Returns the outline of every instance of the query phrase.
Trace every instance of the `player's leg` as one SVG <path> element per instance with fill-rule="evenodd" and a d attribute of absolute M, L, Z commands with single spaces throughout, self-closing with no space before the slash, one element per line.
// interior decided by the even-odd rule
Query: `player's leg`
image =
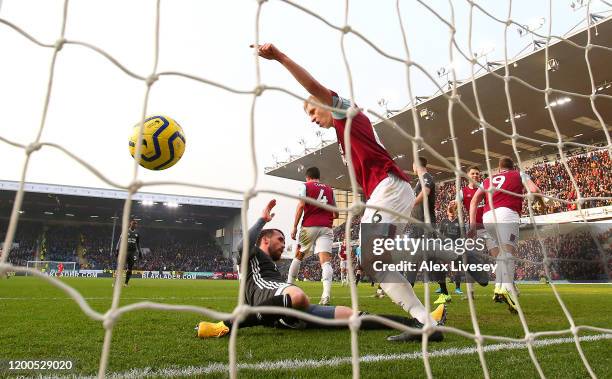
<path fill-rule="evenodd" d="M 369 273 L 379 285 L 382 290 L 397 304 L 412 316 L 424 324 L 428 318 L 431 324 L 436 325 L 436 321 L 432 318 L 414 292 L 413 288 L 406 278 L 399 272 L 388 271 L 384 272 Z M 366 204 L 384 207 L 394 210 L 402 214 L 409 215 L 412 209 L 415 198 L 414 192 L 409 184 L 392 175 L 390 175 L 377 186 Z M 376 238 L 382 235 L 388 236 L 388 230 L 377 230 L 376 224 L 387 224 L 405 222 L 396 216 L 387 212 L 367 208 L 362 218 L 361 240 L 362 246 L 372 246 L 362 238 Z M 364 252 L 362 252 L 362 266 L 365 270 L 371 267 L 366 260 Z M 364 227 L 369 228 L 373 235 L 366 237 L 363 232 Z"/>
<path fill-rule="evenodd" d="M 314 239 L 312 233 L 315 228 L 309 227 L 302 227 L 299 234 L 298 238 L 298 242 L 296 250 L 296 255 L 292 261 L 289 269 L 288 276 L 288 283 L 293 283 L 297 277 L 299 273 L 300 267 L 303 260 L 311 255 L 314 247 Z"/>
<path fill-rule="evenodd" d="M 310 305 L 306 312 L 319 317 L 330 319 L 349 319 L 353 314 L 352 308 L 344 306 L 332 306 Z M 420 329 L 424 326 L 415 318 L 411 318 L 395 315 L 378 314 L 377 316 L 414 328 Z M 394 329 L 378 321 L 361 319 L 360 324 L 360 330 Z M 445 305 L 440 305 L 431 313 L 431 317 L 440 325 L 444 324 L 446 317 L 446 309 Z M 331 329 L 346 328 L 346 326 L 329 325 L 308 321 L 304 323 L 306 328 Z M 430 337 L 430 341 L 441 341 L 443 337 L 442 333 L 437 332 Z M 421 334 L 417 332 L 412 340 L 417 341 L 421 341 Z M 367 316 L 368 312 L 359 312 L 359 317 Z"/>
<path fill-rule="evenodd" d="M 128 284 L 132 274 L 132 270 L 134 265 L 134 258 L 129 252 L 126 261 L 127 268 L 124 286 L 128 286 Z"/>
<path fill-rule="evenodd" d="M 302 253 L 300 244 L 298 242 L 295 249 L 295 255 L 293 259 L 289 268 L 287 283 L 293 284 L 297 278 L 300 270 L 301 263 L 304 257 L 303 253 Z"/>
<path fill-rule="evenodd" d="M 441 291 L 440 295 L 438 297 L 434 302 L 434 304 L 443 304 L 451 301 L 451 297 L 448 291 L 446 280 L 446 272 L 435 272 L 431 274 L 436 277 L 434 278 L 437 282 Z"/>
<path fill-rule="evenodd" d="M 310 304 L 310 300 L 302 289 L 294 285 L 291 285 L 284 288 L 281 293 L 284 295 L 288 295 L 291 299 L 291 307 L 295 309 L 303 309 L 307 308 Z"/>
<path fill-rule="evenodd" d="M 448 292 L 448 290 L 447 285 L 445 280 L 443 280 L 438 282 L 441 292 L 437 299 L 434 302 L 434 304 L 443 304 L 449 301 L 450 301 L 451 297 Z"/>
<path fill-rule="evenodd" d="M 318 322 L 299 320 L 283 321 L 289 318 L 280 314 L 258 314 L 249 315 L 239 323 L 238 328 L 258 326 L 300 329 L 308 328 L 315 329 L 342 329 L 347 327 L 343 325 L 329 325 Z M 353 313 L 351 308 L 343 306 L 333 306 L 309 305 L 303 312 L 325 319 L 349 319 Z M 227 335 L 235 324 L 231 319 L 214 323 L 203 321 L 196 326 L 197 336 L 201 338 L 220 337 Z M 421 329 L 423 326 L 417 319 L 394 315 L 377 315 L 381 317 L 412 328 Z M 360 330 L 394 329 L 385 324 L 374 320 L 360 320 Z M 446 307 L 441 305 L 432 312 L 431 316 L 439 325 L 443 325 L 446 318 Z M 280 306 L 277 302 L 278 296 L 274 296 L 259 305 L 273 305 Z M 444 339 L 441 332 L 435 332 L 429 337 L 430 341 L 440 341 Z M 412 341 L 421 341 L 420 333 L 414 333 Z M 291 301 L 288 295 L 282 295 L 285 303 Z M 368 314 L 364 312 L 359 312 L 359 318 Z"/>
<path fill-rule="evenodd" d="M 318 254 L 322 272 L 321 278 L 323 289 L 321 298 L 320 303 L 322 305 L 329 305 L 331 297 L 331 291 L 333 276 L 333 268 L 331 262 L 331 254 L 328 252 L 321 252 Z"/>
<path fill-rule="evenodd" d="M 343 287 L 346 283 L 347 285 L 347 271 L 346 273 L 347 265 L 347 260 L 340 260 L 341 279 L 341 284 Z"/>
<path fill-rule="evenodd" d="M 514 291 L 515 263 L 515 256 L 517 256 L 519 236 L 519 227 L 520 217 L 517 212 L 514 211 L 507 208 L 503 208 L 499 210 L 502 212 L 501 221 L 501 231 L 500 235 L 501 241 L 501 253 L 505 259 L 503 262 L 505 267 L 502 279 L 502 289 L 505 289 L 509 291 Z"/>
<path fill-rule="evenodd" d="M 463 295 L 463 291 L 461 289 L 461 272 L 455 272 L 454 278 L 455 288 L 455 294 L 462 295 Z M 459 264 L 459 259 L 458 262 Z"/>
<path fill-rule="evenodd" d="M 491 256 L 496 259 L 495 278 L 495 283 L 493 300 L 497 302 L 497 295 L 501 290 L 504 264 L 500 264 L 502 258 L 499 254 L 498 239 L 498 229 L 495 224 L 492 211 L 488 211 L 483 216 L 483 222 L 486 232 L 485 236 L 486 248 Z"/>
<path fill-rule="evenodd" d="M 331 254 L 333 239 L 333 232 L 331 228 L 320 228 L 315 243 L 314 251 L 318 256 L 322 272 L 321 279 L 323 287 L 322 295 L 319 304 L 324 305 L 329 305 L 331 296 L 331 291 L 333 276 L 333 268 L 331 262 Z"/>
<path fill-rule="evenodd" d="M 486 228 L 488 236 L 487 245 L 492 256 L 496 257 L 496 283 L 493 297 L 494 301 L 506 303 L 511 313 L 517 313 L 516 300 L 516 291 L 514 287 L 514 276 L 515 272 L 514 257 L 516 254 L 516 245 L 518 241 L 518 233 L 519 217 L 517 213 L 507 208 L 497 208 L 495 214 L 497 223 L 494 222 L 492 210 L 486 213 Z"/>
<path fill-rule="evenodd" d="M 377 287 L 376 291 L 374 295 L 375 298 L 379 298 L 381 299 L 385 297 L 385 293 L 383 289 L 381 288 L 380 283 Z"/>
<path fill-rule="evenodd" d="M 301 310 L 305 310 L 310 305 L 308 297 L 300 288 L 294 285 L 279 283 L 279 287 L 274 289 L 264 288 L 256 288 L 250 298 L 247 294 L 246 301 L 247 304 L 255 306 L 273 306 L 281 308 L 291 308 Z M 293 318 L 279 313 L 264 313 L 259 312 L 250 314 L 238 324 L 239 328 L 258 326 L 264 326 L 271 327 L 276 325 L 280 322 L 284 325 L 288 326 L 293 322 Z M 216 337 L 221 337 L 227 334 L 235 325 L 234 320 L 225 320 L 214 323 L 205 321 L 200 322 L 195 328 L 197 336 L 201 338 Z"/>

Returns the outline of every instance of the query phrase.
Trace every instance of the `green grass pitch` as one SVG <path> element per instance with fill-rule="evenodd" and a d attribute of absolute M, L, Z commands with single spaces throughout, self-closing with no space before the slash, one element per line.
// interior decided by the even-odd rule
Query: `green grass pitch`
<path fill-rule="evenodd" d="M 66 294 L 39 279 L 28 277 L 14 277 L 0 281 L 0 377 L 50 375 L 96 376 L 103 341 L 104 331 L 100 322 L 90 320 Z M 157 377 L 181 373 L 180 368 L 189 368 L 192 377 L 227 377 L 228 373 L 223 368 L 228 362 L 228 338 L 201 340 L 194 337 L 194 327 L 201 317 L 196 314 L 148 310 L 129 313 L 119 320 L 114 330 L 108 374 L 125 373 L 133 369 L 134 377 Z M 238 374 L 242 377 L 272 378 L 301 377 L 313 378 L 351 377 L 351 366 L 345 359 L 334 365 L 330 364 L 332 358 L 350 358 L 350 333 L 346 330 L 311 330 L 307 331 L 279 330 L 258 327 L 240 330 L 238 340 L 238 362 L 243 365 L 294 359 L 296 365 L 257 370 L 250 366 L 243 366 Z M 235 306 L 238 288 L 237 281 L 140 280 L 136 279 L 122 293 L 121 305 L 147 300 L 165 303 L 198 305 L 229 312 Z M 359 349 L 361 357 L 368 356 L 368 361 L 361 363 L 361 377 L 369 378 L 424 377 L 425 373 L 422 359 L 408 354 L 421 352 L 421 343 L 397 344 L 386 342 L 384 338 L 394 332 L 382 330 L 359 332 Z M 558 289 L 577 325 L 589 325 L 606 328 L 612 328 L 612 285 L 558 285 Z M 520 298 L 531 332 L 567 329 L 569 324 L 548 285 L 522 285 Z M 483 377 L 477 353 L 452 354 L 452 349 L 474 348 L 474 342 L 458 335 L 446 333 L 444 342 L 430 344 L 430 352 L 443 351 L 443 356 L 430 358 L 434 377 Z M 521 337 L 524 333 L 518 317 L 509 313 L 505 305 L 492 303 L 490 287 L 477 289 L 476 302 L 479 325 L 483 334 Z M 535 352 L 546 376 L 550 378 L 580 378 L 589 377 L 573 342 L 536 347 Z M 539 376 L 525 348 L 505 349 L 486 352 L 485 356 L 492 378 L 529 378 Z M 110 307 L 112 292 L 110 279 L 71 278 L 63 280 L 81 292 L 94 309 L 103 313 Z M 582 342 L 586 356 L 599 378 L 612 377 L 612 338 Z M 8 360 L 46 360 L 51 359 L 73 360 L 75 368 L 69 372 L 31 371 L 9 372 L 6 365 Z M 374 313 L 404 313 L 388 299 L 373 299 L 374 288 L 362 282 L 358 288 L 361 309 Z M 467 301 L 455 295 L 450 305 L 447 325 L 472 331 Z M 338 305 L 350 305 L 349 291 L 335 283 L 333 289 L 333 302 Z M 321 283 L 299 283 L 316 302 L 321 288 Z M 488 345 L 499 345 L 503 342 L 488 341 Z M 420 285 L 416 289 L 421 296 L 424 292 Z M 392 354 L 404 354 L 394 359 Z M 565 336 L 549 337 L 559 340 Z M 176 371 L 159 371 L 172 368 Z"/>

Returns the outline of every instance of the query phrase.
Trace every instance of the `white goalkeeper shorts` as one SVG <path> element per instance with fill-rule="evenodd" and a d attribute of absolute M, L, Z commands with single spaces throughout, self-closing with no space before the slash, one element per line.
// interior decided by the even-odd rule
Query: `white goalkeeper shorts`
<path fill-rule="evenodd" d="M 483 216 L 483 223 L 487 233 L 486 237 L 487 248 L 490 250 L 501 245 L 510 245 L 517 249 L 519 238 L 519 227 L 520 217 L 517 212 L 508 208 L 502 207 L 485 212 Z M 494 211 L 495 215 L 496 221 L 494 218 Z"/>

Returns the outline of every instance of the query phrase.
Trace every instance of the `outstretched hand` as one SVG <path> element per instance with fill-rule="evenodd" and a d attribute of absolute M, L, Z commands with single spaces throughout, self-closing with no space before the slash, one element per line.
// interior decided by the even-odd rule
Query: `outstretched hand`
<path fill-rule="evenodd" d="M 270 43 L 266 43 L 258 46 L 254 45 L 250 45 L 251 48 L 257 48 L 258 55 L 263 58 L 270 60 L 277 60 L 281 57 L 282 53 L 281 52 L 277 47 Z"/>
<path fill-rule="evenodd" d="M 273 218 L 275 214 L 271 212 L 274 207 L 276 204 L 276 200 L 272 199 L 263 210 L 262 217 L 266 223 L 271 221 Z"/>

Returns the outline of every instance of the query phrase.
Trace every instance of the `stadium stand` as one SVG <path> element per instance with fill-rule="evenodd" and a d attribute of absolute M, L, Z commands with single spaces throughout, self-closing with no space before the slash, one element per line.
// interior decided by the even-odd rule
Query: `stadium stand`
<path fill-rule="evenodd" d="M 534 238 L 522 241 L 519 245 L 519 259 L 522 259 L 517 263 L 516 280 L 530 281 L 539 280 L 545 277 L 544 270 L 542 265 L 543 247 L 547 250 L 547 257 L 551 259 L 550 270 L 552 280 L 565 280 L 570 279 L 584 282 L 601 280 L 605 276 L 605 272 L 597 244 L 608 243 L 611 237 L 609 232 L 599 233 L 594 236 L 586 231 L 567 234 L 544 238 L 541 242 Z"/>
<path fill-rule="evenodd" d="M 111 250 L 112 225 L 84 225 L 46 224 L 34 221 L 24 221 L 20 223 L 19 231 L 14 241 L 18 247 L 13 248 L 9 260 L 14 264 L 25 265 L 28 260 L 38 260 L 43 253 L 46 260 L 79 262 L 80 269 L 112 270 L 116 264 L 114 248 Z M 149 228 L 139 228 L 142 241 L 142 247 L 145 252 L 142 262 L 137 263 L 137 267 L 142 270 L 215 271 L 229 272 L 233 270 L 231 260 L 223 257 L 221 249 L 211 236 L 196 230 Z M 0 219 L 0 228 L 3 238 L 6 228 L 6 221 Z"/>
<path fill-rule="evenodd" d="M 612 170 L 612 163 L 607 151 L 577 151 L 568 158 L 568 165 L 581 192 L 582 197 L 612 197 L 612 178 L 609 174 Z M 576 196 L 568 174 L 560 161 L 548 162 L 539 161 L 528 167 L 526 171 L 546 195 L 562 198 L 568 200 L 575 200 Z M 455 180 L 439 183 L 436 193 L 436 218 L 438 222 L 445 217 L 445 211 L 449 202 L 455 199 Z M 557 213 L 577 209 L 574 204 L 568 206 L 557 201 L 545 201 L 546 209 L 541 209 L 536 203 L 533 210 L 535 215 Z M 612 201 L 599 199 L 585 202 L 582 209 L 612 205 Z M 341 241 L 344 237 L 345 230 L 344 223 L 334 228 L 334 241 Z M 353 219 L 351 230 L 351 239 L 357 239 L 359 235 L 359 216 Z M 527 215 L 527 199 L 523 204 L 523 215 Z M 464 211 L 465 220 L 467 221 L 467 213 Z M 468 184 L 464 180 L 461 185 Z"/>
<path fill-rule="evenodd" d="M 115 252 L 121 228 L 119 217 L 126 193 L 122 191 L 32 183 L 27 183 L 29 192 L 22 206 L 22 217 L 19 223 L 8 262 L 25 266 L 27 262 L 37 260 L 77 262 L 77 268 L 93 270 L 113 270 L 117 264 Z M 230 254 L 236 242 L 233 237 L 240 237 L 234 231 L 239 219 L 239 201 L 220 199 L 152 194 L 144 194 L 135 202 L 132 218 L 138 219 L 143 259 L 136 264 L 137 269 L 149 271 L 181 271 L 234 272 Z M 12 207 L 16 182 L 0 181 L 0 214 L 8 216 Z M 8 227 L 8 219 L 3 216 L 0 220 L 0 238 L 4 238 Z"/>

